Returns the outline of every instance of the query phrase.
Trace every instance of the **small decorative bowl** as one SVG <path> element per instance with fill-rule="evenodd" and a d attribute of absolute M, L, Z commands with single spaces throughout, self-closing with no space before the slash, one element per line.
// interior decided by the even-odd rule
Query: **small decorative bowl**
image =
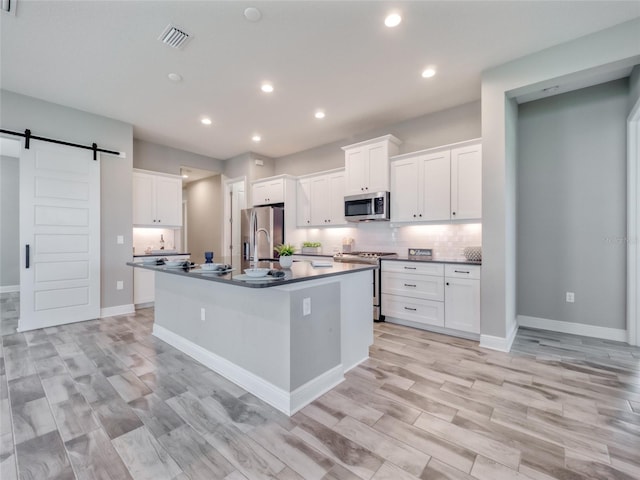
<path fill-rule="evenodd" d="M 263 277 L 267 275 L 271 269 L 267 268 L 250 268 L 244 270 L 245 274 L 249 276 L 250 277 Z"/>
<path fill-rule="evenodd" d="M 482 260 L 482 248 L 478 246 L 474 246 L 476 247 L 465 247 L 463 251 L 464 257 L 469 261 L 471 261 L 478 262 Z"/>

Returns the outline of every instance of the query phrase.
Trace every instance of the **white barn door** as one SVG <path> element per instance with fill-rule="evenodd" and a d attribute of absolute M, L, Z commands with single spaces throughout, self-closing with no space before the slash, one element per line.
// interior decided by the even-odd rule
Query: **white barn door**
<path fill-rule="evenodd" d="M 20 314 L 18 332 L 97 318 L 100 314 L 100 161 L 94 161 L 92 151 L 32 140 L 30 149 L 22 149 L 20 160 L 20 233 L 21 255 L 20 284 Z"/>

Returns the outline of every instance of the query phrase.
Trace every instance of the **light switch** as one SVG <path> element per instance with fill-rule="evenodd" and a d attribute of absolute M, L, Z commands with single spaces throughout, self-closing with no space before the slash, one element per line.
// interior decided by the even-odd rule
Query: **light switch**
<path fill-rule="evenodd" d="M 311 314 L 311 301 L 310 297 L 307 297 L 303 299 L 303 316 L 306 316 Z"/>
<path fill-rule="evenodd" d="M 122 235 L 118 235 L 117 238 L 117 244 L 124 244 L 124 236 Z"/>

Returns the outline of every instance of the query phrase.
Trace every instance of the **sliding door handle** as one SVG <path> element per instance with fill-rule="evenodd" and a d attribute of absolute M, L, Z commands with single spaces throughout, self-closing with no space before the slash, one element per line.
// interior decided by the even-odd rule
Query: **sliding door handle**
<path fill-rule="evenodd" d="M 30 268 L 30 245 L 28 244 L 26 244 L 25 255 L 25 267 L 26 269 Z"/>

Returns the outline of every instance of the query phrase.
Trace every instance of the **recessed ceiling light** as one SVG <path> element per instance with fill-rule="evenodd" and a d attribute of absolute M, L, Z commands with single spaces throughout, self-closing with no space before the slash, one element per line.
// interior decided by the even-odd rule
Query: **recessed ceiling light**
<path fill-rule="evenodd" d="M 387 27 L 394 27 L 398 26 L 401 22 L 402 21 L 402 17 L 397 13 L 393 13 L 391 14 L 390 14 L 386 17 L 384 22 Z"/>
<path fill-rule="evenodd" d="M 433 77 L 436 73 L 435 69 L 430 67 L 426 69 L 421 74 L 423 78 L 429 78 Z"/>
<path fill-rule="evenodd" d="M 252 141 L 255 142 L 260 142 L 261 140 L 261 136 L 259 135 L 255 135 L 252 137 Z"/>
<path fill-rule="evenodd" d="M 184 174 L 182 176 L 183 179 L 188 179 L 189 177 L 188 175 Z"/>
<path fill-rule="evenodd" d="M 263 83 L 261 86 L 261 90 L 266 93 L 270 93 L 274 91 L 274 88 L 272 84 L 268 83 Z"/>
<path fill-rule="evenodd" d="M 252 22 L 256 22 L 260 20 L 262 16 L 262 15 L 261 11 L 257 8 L 253 7 L 249 7 L 244 10 L 244 15 L 247 20 Z"/>
<path fill-rule="evenodd" d="M 325 112 L 320 110 L 318 111 L 316 111 L 314 115 L 316 119 L 321 119 L 325 118 Z"/>
<path fill-rule="evenodd" d="M 182 77 L 180 74 L 176 73 L 169 73 L 167 76 L 170 81 L 177 83 L 181 81 L 182 81 Z"/>
<path fill-rule="evenodd" d="M 208 117 L 204 117 L 200 120 L 203 125 L 207 125 L 207 126 L 212 124 L 212 120 Z"/>

